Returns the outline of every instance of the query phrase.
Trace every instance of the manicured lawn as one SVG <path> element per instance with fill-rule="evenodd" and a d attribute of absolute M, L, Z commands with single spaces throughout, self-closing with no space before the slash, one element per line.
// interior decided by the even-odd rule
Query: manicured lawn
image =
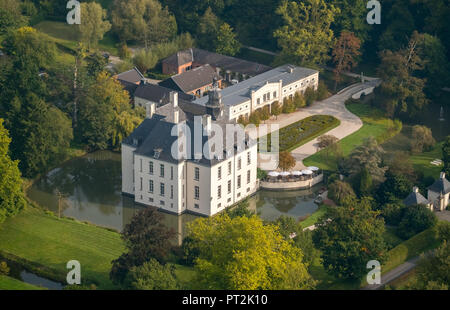
<path fill-rule="evenodd" d="M 26 283 L 10 277 L 2 275 L 0 275 L 0 290 L 42 290 L 46 288 L 43 288 Z"/>
<path fill-rule="evenodd" d="M 320 218 L 326 213 L 329 207 L 328 205 L 323 204 L 321 205 L 320 205 L 318 209 L 306 219 L 305 220 L 300 222 L 301 227 L 304 229 L 311 226 L 316 224 L 319 219 Z"/>
<path fill-rule="evenodd" d="M 315 115 L 306 118 L 282 128 L 279 131 L 279 147 L 280 151 L 287 151 L 289 152 L 340 125 L 340 121 L 333 116 L 325 115 Z M 271 134 L 268 134 L 267 139 L 268 146 L 270 149 Z"/>
<path fill-rule="evenodd" d="M 348 156 L 354 148 L 360 145 L 370 136 L 376 138 L 379 143 L 381 143 L 396 135 L 402 128 L 392 120 L 384 117 L 381 111 L 366 104 L 362 103 L 351 103 L 346 105 L 347 109 L 362 119 L 363 123 L 363 127 L 356 132 L 346 137 L 338 142 L 343 152 L 343 156 Z M 303 161 L 306 166 L 317 166 L 325 170 L 337 170 L 337 165 L 336 159 L 331 156 L 327 159 L 326 154 L 323 150 L 307 158 Z"/>
<path fill-rule="evenodd" d="M 434 145 L 433 150 L 419 154 L 410 156 L 410 158 L 414 168 L 417 172 L 422 172 L 425 177 L 430 176 L 437 179 L 444 166 L 433 166 L 430 162 L 436 159 L 442 159 L 442 148 L 443 142 Z"/>
<path fill-rule="evenodd" d="M 114 288 L 109 279 L 109 273 L 111 266 L 111 261 L 123 253 L 124 247 L 119 234 L 105 229 L 71 220 L 65 219 L 59 219 L 39 209 L 29 207 L 15 217 L 7 219 L 0 227 L 0 251 L 8 257 L 12 256 L 47 267 L 46 273 L 53 274 L 54 280 L 64 281 L 67 273 L 66 265 L 69 260 L 77 260 L 81 263 L 82 281 L 92 282 L 97 284 L 100 289 Z"/>

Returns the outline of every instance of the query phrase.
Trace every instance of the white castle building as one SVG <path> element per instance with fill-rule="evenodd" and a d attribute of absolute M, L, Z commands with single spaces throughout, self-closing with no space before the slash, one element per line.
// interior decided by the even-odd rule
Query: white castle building
<path fill-rule="evenodd" d="M 282 103 L 284 98 L 291 97 L 297 92 L 303 92 L 309 87 L 317 89 L 319 73 L 314 70 L 287 65 L 269 71 L 222 90 L 215 88 L 209 91 L 208 95 L 192 102 L 179 99 L 177 91 L 170 93 L 170 103 L 157 108 L 155 103 L 149 101 L 146 105 L 147 109 L 147 117 L 139 127 L 122 142 L 122 192 L 133 197 L 136 203 L 157 207 L 162 210 L 178 214 L 189 212 L 209 216 L 213 215 L 253 194 L 258 189 L 257 172 L 257 144 L 244 133 L 226 132 L 227 126 L 234 124 L 240 115 L 248 115 L 255 110 L 277 101 Z M 212 127 L 220 127 L 224 133 L 220 136 L 212 135 Z M 184 152 L 188 155 L 182 158 L 173 154 L 173 150 Z M 216 138 L 221 138 L 225 150 L 216 146 Z M 188 128 L 181 139 L 175 135 L 180 132 L 182 128 Z M 194 141 L 199 141 L 197 132 L 200 132 L 200 153 Z M 184 146 L 180 146 L 180 141 L 185 141 Z M 201 136 L 202 131 L 208 135 Z M 203 147 L 208 150 L 202 152 Z"/>

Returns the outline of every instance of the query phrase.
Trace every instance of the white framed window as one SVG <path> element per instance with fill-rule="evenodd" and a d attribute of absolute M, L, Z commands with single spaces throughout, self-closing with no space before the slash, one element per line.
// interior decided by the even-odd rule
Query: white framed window
<path fill-rule="evenodd" d="M 152 193 L 154 192 L 154 185 L 153 180 L 149 180 L 149 192 Z"/>
<path fill-rule="evenodd" d="M 198 167 L 195 167 L 194 174 L 194 180 L 199 181 L 200 171 Z"/>
<path fill-rule="evenodd" d="M 160 164 L 160 177 L 164 177 L 164 164 Z"/>
<path fill-rule="evenodd" d="M 241 178 L 240 174 L 237 178 L 237 187 L 238 189 L 241 188 Z"/>
<path fill-rule="evenodd" d="M 218 180 L 221 180 L 222 176 L 222 168 L 220 165 L 218 168 Z"/>
<path fill-rule="evenodd" d="M 170 198 L 173 199 L 174 195 L 174 189 L 172 184 L 171 187 Z"/>
<path fill-rule="evenodd" d="M 251 163 L 251 153 L 249 152 L 247 152 L 247 165 L 250 165 Z"/>
<path fill-rule="evenodd" d="M 231 180 L 229 180 L 227 185 L 228 189 L 227 187 L 228 191 L 228 194 L 232 193 L 231 192 L 231 188 L 232 190 L 231 185 Z"/>
<path fill-rule="evenodd" d="M 194 191 L 194 199 L 199 200 L 200 193 L 199 190 L 199 186 L 195 186 Z"/>
<path fill-rule="evenodd" d="M 154 174 L 154 168 L 153 163 L 151 160 L 149 163 L 149 174 L 152 175 Z"/>
<path fill-rule="evenodd" d="M 160 183 L 160 196 L 164 196 L 165 194 L 165 185 L 164 183 Z"/>
<path fill-rule="evenodd" d="M 229 162 L 228 163 L 228 175 L 231 175 L 232 171 L 232 165 L 231 161 Z"/>
<path fill-rule="evenodd" d="M 219 185 L 218 188 L 218 199 L 222 198 L 221 197 L 221 185 Z"/>
<path fill-rule="evenodd" d="M 251 180 L 251 174 L 249 169 L 247 172 L 247 184 L 249 184 Z"/>

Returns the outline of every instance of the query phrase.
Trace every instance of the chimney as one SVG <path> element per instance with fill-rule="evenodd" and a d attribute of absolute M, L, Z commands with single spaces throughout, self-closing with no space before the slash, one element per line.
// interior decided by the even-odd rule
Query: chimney
<path fill-rule="evenodd" d="M 211 132 L 211 129 L 212 119 L 211 115 L 208 114 L 203 116 L 203 123 L 204 129 L 207 133 Z"/>
<path fill-rule="evenodd" d="M 419 191 L 419 188 L 416 186 L 413 187 L 413 192 L 416 193 L 420 192 Z"/>
<path fill-rule="evenodd" d="M 292 73 L 294 72 L 294 68 L 291 66 L 288 67 L 289 73 L 293 74 Z"/>
<path fill-rule="evenodd" d="M 147 83 L 145 77 L 143 80 L 142 78 L 139 85 L 145 85 Z"/>
<path fill-rule="evenodd" d="M 445 179 L 446 176 L 445 172 L 441 172 L 440 175 L 440 179 Z"/>
<path fill-rule="evenodd" d="M 179 113 L 178 109 L 177 109 L 173 111 L 173 123 L 178 124 L 179 122 Z"/>
<path fill-rule="evenodd" d="M 174 108 L 178 107 L 178 92 L 173 91 L 171 92 L 170 93 L 170 102 L 172 103 L 173 107 Z"/>
<path fill-rule="evenodd" d="M 156 107 L 155 103 L 147 102 L 146 105 L 146 118 L 151 119 L 155 113 L 156 109 Z"/>

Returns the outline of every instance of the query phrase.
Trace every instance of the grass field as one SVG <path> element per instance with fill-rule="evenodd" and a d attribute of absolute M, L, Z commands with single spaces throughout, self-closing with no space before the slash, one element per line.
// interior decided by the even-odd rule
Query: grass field
<path fill-rule="evenodd" d="M 329 207 L 328 205 L 323 204 L 319 206 L 319 207 L 316 211 L 303 221 L 300 222 L 300 224 L 303 229 L 311 226 L 316 224 L 320 217 L 322 217 L 327 211 Z"/>
<path fill-rule="evenodd" d="M 41 290 L 45 288 L 43 288 L 29 284 L 7 276 L 1 275 L 0 276 L 0 290 Z"/>
<path fill-rule="evenodd" d="M 41 32 L 47 34 L 54 42 L 63 46 L 71 50 L 75 50 L 78 44 L 79 40 L 79 34 L 76 25 L 70 25 L 66 23 L 62 22 L 50 21 L 43 21 L 34 26 L 35 28 Z M 117 42 L 111 34 L 107 33 L 103 39 L 99 42 L 98 49 L 102 51 L 106 51 L 114 55 L 118 54 L 116 46 Z"/>
<path fill-rule="evenodd" d="M 436 179 L 439 175 L 443 168 L 442 166 L 433 166 L 430 162 L 436 159 L 442 159 L 442 150 L 443 142 L 436 144 L 432 150 L 428 152 L 420 153 L 422 154 L 412 155 L 410 158 L 413 165 L 415 171 L 423 173 L 425 177 L 431 176 Z"/>
<path fill-rule="evenodd" d="M 363 125 L 361 129 L 338 142 L 342 150 L 344 156 L 348 156 L 354 148 L 360 145 L 370 136 L 376 138 L 379 143 L 381 143 L 396 135 L 401 130 L 401 126 L 390 119 L 384 117 L 381 111 L 366 104 L 362 103 L 351 103 L 346 106 L 348 110 L 362 119 Z M 326 158 L 326 154 L 323 150 L 307 158 L 303 161 L 306 166 L 317 166 L 325 170 L 331 170 L 333 171 L 337 169 L 337 160 L 332 156 Z"/>
<path fill-rule="evenodd" d="M 78 260 L 81 264 L 82 278 L 97 285 L 102 289 L 114 288 L 109 279 L 109 273 L 111 266 L 111 261 L 123 253 L 124 247 L 119 234 L 102 228 L 66 219 L 59 219 L 38 209 L 29 207 L 15 217 L 7 219 L 0 227 L 0 251 L 5 254 L 14 256 L 49 268 L 54 271 L 54 280 L 64 281 L 67 272 L 66 265 L 69 260 Z"/>

